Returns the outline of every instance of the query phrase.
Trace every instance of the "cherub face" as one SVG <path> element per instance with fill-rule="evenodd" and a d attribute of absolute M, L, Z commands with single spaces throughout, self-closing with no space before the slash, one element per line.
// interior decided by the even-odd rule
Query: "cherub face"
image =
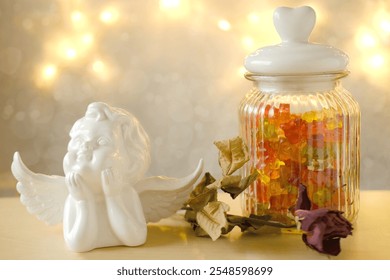
<path fill-rule="evenodd" d="M 129 159 L 125 150 L 123 140 L 121 133 L 120 127 L 110 120 L 97 121 L 93 119 L 84 118 L 79 124 L 76 129 L 72 129 L 71 139 L 68 145 L 68 152 L 64 159 L 64 168 L 65 174 L 72 171 L 79 173 L 86 182 L 96 185 L 100 185 L 101 179 L 101 174 L 105 169 L 112 168 L 116 172 L 124 174 L 129 165 Z"/>

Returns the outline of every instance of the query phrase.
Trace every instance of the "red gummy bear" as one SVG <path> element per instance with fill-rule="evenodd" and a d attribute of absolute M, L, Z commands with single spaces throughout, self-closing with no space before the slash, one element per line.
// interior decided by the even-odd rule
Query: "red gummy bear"
<path fill-rule="evenodd" d="M 286 137 L 291 144 L 296 144 L 307 139 L 307 122 L 299 118 L 290 121 L 286 123 L 280 125 L 280 126 L 284 132 Z"/>

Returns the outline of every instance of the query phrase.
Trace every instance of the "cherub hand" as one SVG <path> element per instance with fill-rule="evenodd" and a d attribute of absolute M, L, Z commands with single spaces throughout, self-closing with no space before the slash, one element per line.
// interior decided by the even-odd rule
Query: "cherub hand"
<path fill-rule="evenodd" d="M 74 199 L 78 201 L 91 199 L 92 198 L 92 194 L 91 190 L 89 190 L 87 185 L 85 183 L 82 178 L 78 173 L 74 172 L 69 172 L 66 176 L 66 184 L 68 188 L 70 194 Z"/>
<path fill-rule="evenodd" d="M 101 174 L 102 179 L 103 191 L 104 192 L 106 196 L 113 196 L 121 194 L 122 186 L 122 180 L 120 180 L 120 176 L 118 173 L 114 172 L 112 168 L 109 168 L 102 171 Z"/>

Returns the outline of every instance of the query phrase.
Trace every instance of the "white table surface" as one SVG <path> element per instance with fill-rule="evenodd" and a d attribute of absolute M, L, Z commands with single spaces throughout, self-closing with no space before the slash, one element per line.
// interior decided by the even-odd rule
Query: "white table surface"
<path fill-rule="evenodd" d="M 309 259 L 328 259 L 329 257 L 318 253 L 306 247 L 302 241 L 300 235 L 275 232 L 267 232 L 259 234 L 251 233 L 242 234 L 238 228 L 234 229 L 230 234 L 214 241 L 208 238 L 196 237 L 189 225 L 180 214 L 175 215 L 156 224 L 149 224 L 147 243 L 139 247 L 117 247 L 96 249 L 90 252 L 82 253 L 75 253 L 68 250 L 65 245 L 62 234 L 62 226 L 49 227 L 28 213 L 17 197 L 0 197 L 0 259 L 18 260 L 23 259 L 36 259 L 41 260 L 54 259 L 58 260 L 69 259 L 130 259 L 138 259 L 142 260 L 151 259 L 195 260 L 256 259 L 281 260 L 292 259 L 304 260 Z M 329 259 L 390 259 L 390 191 L 361 191 L 361 208 L 358 219 L 354 226 L 353 236 L 341 240 L 342 253 L 338 256 Z M 225 197 L 221 199 L 229 203 L 231 207 L 230 213 L 240 214 L 240 201 Z"/>

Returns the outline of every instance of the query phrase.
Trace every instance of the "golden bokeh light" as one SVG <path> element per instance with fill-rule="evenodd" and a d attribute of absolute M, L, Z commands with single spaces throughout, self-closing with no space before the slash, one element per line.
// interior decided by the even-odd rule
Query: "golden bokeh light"
<path fill-rule="evenodd" d="M 90 33 L 87 33 L 81 36 L 81 42 L 86 46 L 91 46 L 94 41 L 94 35 Z"/>
<path fill-rule="evenodd" d="M 37 71 L 34 78 L 36 86 L 39 88 L 46 88 L 52 86 L 53 84 L 57 79 L 58 75 L 58 67 L 56 64 L 52 63 L 48 63 L 38 66 Z"/>
<path fill-rule="evenodd" d="M 79 11 L 73 11 L 71 14 L 71 19 L 73 23 L 78 23 L 82 21 L 84 17 L 84 15 Z"/>
<path fill-rule="evenodd" d="M 361 28 L 357 33 L 357 34 L 355 38 L 355 43 L 358 48 L 362 49 L 373 48 L 377 46 L 377 39 L 374 33 L 366 28 Z"/>
<path fill-rule="evenodd" d="M 243 76 L 244 78 L 244 76 L 247 71 L 245 67 L 243 66 L 242 66 L 238 68 L 237 71 L 238 76 L 242 78 Z"/>
<path fill-rule="evenodd" d="M 162 10 L 166 10 L 179 9 L 181 4 L 181 0 L 160 0 L 160 9 Z"/>
<path fill-rule="evenodd" d="M 261 20 L 261 16 L 257 13 L 255 12 L 251 12 L 253 13 L 248 14 L 247 18 L 250 23 L 253 24 L 259 24 Z"/>
<path fill-rule="evenodd" d="M 41 73 L 41 78 L 48 80 L 54 80 L 57 75 L 57 67 L 80 67 L 87 66 L 95 77 L 106 79 L 111 75 L 106 62 L 96 58 L 100 36 L 96 38 L 96 32 L 93 25 L 93 21 L 106 25 L 110 28 L 115 28 L 119 25 L 114 25 L 119 19 L 121 10 L 119 6 L 110 5 L 103 7 L 97 15 L 91 14 L 87 11 L 78 7 L 69 11 L 67 16 L 70 24 L 74 28 L 63 33 L 59 32 L 57 39 L 53 38 L 46 44 L 50 46 L 47 59 L 54 63 L 51 67 L 47 66 Z M 273 23 L 273 9 L 267 6 L 260 10 L 251 11 L 239 21 L 230 21 L 221 14 L 208 15 L 204 3 L 195 4 L 188 0 L 159 0 L 156 10 L 161 19 L 182 19 L 190 21 L 195 11 L 203 16 L 205 24 L 212 25 L 223 31 L 231 31 L 234 25 L 234 33 L 244 52 L 250 53 L 264 46 L 276 44 L 280 42 L 277 32 L 272 28 L 272 24 L 266 28 L 262 28 L 263 23 Z M 359 55 L 359 63 L 372 75 L 373 70 L 383 72 L 387 61 L 387 56 L 383 54 L 384 49 L 390 40 L 390 13 L 380 7 L 370 20 L 363 22 L 356 29 L 356 34 L 351 42 Z M 317 12 L 317 24 L 323 23 L 327 17 L 327 11 L 322 4 L 315 3 L 314 7 Z M 241 78 L 246 71 L 244 67 L 237 67 L 237 73 Z"/>
<path fill-rule="evenodd" d="M 108 9 L 104 9 L 100 14 L 100 19 L 103 23 L 108 24 L 112 24 L 116 22 L 117 21 L 119 17 L 119 13 L 116 9 L 112 8 L 106 8 Z"/>
<path fill-rule="evenodd" d="M 42 73 L 42 78 L 46 80 L 53 80 L 57 75 L 57 66 L 53 64 L 48 64 L 44 66 L 41 73 Z"/>
<path fill-rule="evenodd" d="M 112 72 L 107 63 L 100 59 L 95 59 L 91 64 L 90 68 L 93 75 L 96 77 L 100 80 L 105 81 L 109 80 L 112 74 Z"/>
<path fill-rule="evenodd" d="M 225 31 L 229 31 L 231 29 L 231 25 L 230 22 L 224 19 L 222 19 L 218 21 L 218 26 L 221 30 Z"/>
<path fill-rule="evenodd" d="M 191 1 L 187 0 L 160 0 L 159 5 L 160 11 L 164 13 L 164 15 L 168 16 L 169 18 L 176 19 L 189 18 L 186 16 L 190 15 L 190 7 Z"/>
<path fill-rule="evenodd" d="M 259 11 L 251 12 L 243 19 L 242 23 L 239 27 L 240 31 L 245 31 L 247 35 L 243 37 L 241 41 L 244 49 L 249 52 L 264 46 L 278 43 L 280 40 L 278 35 L 274 28 L 263 28 L 262 25 L 264 22 L 273 23 L 273 10 L 266 8 Z"/>
<path fill-rule="evenodd" d="M 383 19 L 380 23 L 380 27 L 382 31 L 386 33 L 390 33 L 390 19 Z"/>
<path fill-rule="evenodd" d="M 379 9 L 375 15 L 373 17 L 373 23 L 375 27 L 377 27 L 379 32 L 382 32 L 386 34 L 384 35 L 389 35 L 390 33 L 390 13 L 388 12 L 384 9 Z"/>
<path fill-rule="evenodd" d="M 378 69 L 384 66 L 385 64 L 385 59 L 384 55 L 380 54 L 376 54 L 372 56 L 371 56 L 368 61 L 369 65 L 374 69 Z"/>
<path fill-rule="evenodd" d="M 73 48 L 68 48 L 67 50 L 66 48 L 65 55 L 66 59 L 72 60 L 76 58 L 77 56 L 77 51 Z"/>
<path fill-rule="evenodd" d="M 96 73 L 103 73 L 105 70 L 105 65 L 101 60 L 97 60 L 93 62 L 92 66 L 92 70 Z"/>
<path fill-rule="evenodd" d="M 253 51 L 256 48 L 255 41 L 252 37 L 248 36 L 244 36 L 241 41 L 243 46 L 245 50 L 249 51 Z"/>
<path fill-rule="evenodd" d="M 316 12 L 316 26 L 327 25 L 328 23 L 328 17 L 327 10 L 318 2 L 314 3 L 309 3 L 308 5 L 312 7 Z"/>
<path fill-rule="evenodd" d="M 88 22 L 87 21 L 87 15 L 82 12 L 78 10 L 76 10 L 71 12 L 70 17 L 71 22 L 74 28 L 78 29 L 82 29 L 86 27 Z"/>

